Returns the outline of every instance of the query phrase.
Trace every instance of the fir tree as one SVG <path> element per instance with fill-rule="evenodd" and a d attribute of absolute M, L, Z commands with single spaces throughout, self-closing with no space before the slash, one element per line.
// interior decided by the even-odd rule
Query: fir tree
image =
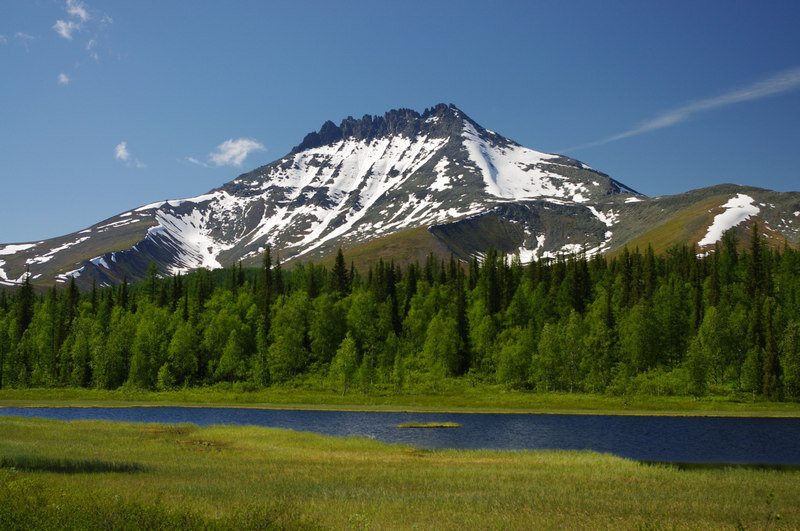
<path fill-rule="evenodd" d="M 779 362 L 779 357 L 777 341 L 774 330 L 772 305 L 769 300 L 766 303 L 766 309 L 764 318 L 765 322 L 765 340 L 763 364 L 763 386 L 762 384 L 763 393 L 772 400 L 776 401 L 781 399 L 782 392 L 781 379 L 781 368 Z"/>
<path fill-rule="evenodd" d="M 124 309 L 127 309 L 129 300 L 128 287 L 127 275 L 124 275 L 123 282 L 120 288 L 118 296 L 117 305 Z"/>
<path fill-rule="evenodd" d="M 341 247 L 339 247 L 336 256 L 333 268 L 331 274 L 331 291 L 338 296 L 342 296 L 349 292 L 350 285 L 350 281 Z"/>
<path fill-rule="evenodd" d="M 147 285 L 147 294 L 150 300 L 154 301 L 156 298 L 158 290 L 158 284 L 159 272 L 158 267 L 155 261 L 151 261 L 148 266 L 146 273 Z"/>
<path fill-rule="evenodd" d="M 22 286 L 18 289 L 16 299 L 16 320 L 15 341 L 19 341 L 30 324 L 34 315 L 34 302 L 35 296 L 31 280 L 31 273 L 26 269 Z"/>
<path fill-rule="evenodd" d="M 96 279 L 92 277 L 92 285 L 90 297 L 90 303 L 93 314 L 97 311 L 97 292 Z"/>

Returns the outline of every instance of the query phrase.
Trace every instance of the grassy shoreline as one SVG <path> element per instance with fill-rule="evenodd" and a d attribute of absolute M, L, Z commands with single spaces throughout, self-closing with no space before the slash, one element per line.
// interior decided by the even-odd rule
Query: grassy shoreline
<path fill-rule="evenodd" d="M 718 397 L 707 398 L 638 396 L 620 397 L 593 394 L 539 393 L 507 390 L 501 387 L 489 386 L 473 387 L 460 386 L 438 391 L 398 394 L 383 393 L 342 395 L 326 390 L 283 387 L 273 387 L 257 391 L 241 392 L 217 388 L 196 388 L 158 392 L 130 389 L 123 389 L 111 391 L 79 388 L 0 390 L 0 411 L 5 407 L 119 407 L 142 406 L 227 407 L 255 407 L 259 408 L 382 411 L 530 413 L 621 415 L 800 417 L 800 404 L 788 402 L 749 402 L 742 398 L 737 400 Z"/>
<path fill-rule="evenodd" d="M 655 528 L 800 528 L 800 471 L 732 468 L 688 470 L 666 465 L 646 464 L 592 452 L 556 451 L 517 451 L 425 450 L 402 445 L 390 445 L 363 438 L 339 438 L 267 428 L 219 426 L 204 427 L 88 421 L 60 421 L 4 417 L 0 416 L 0 520 L 13 528 L 92 528 L 104 527 L 199 528 L 344 528 L 367 529 L 559 528 L 628 529 Z"/>

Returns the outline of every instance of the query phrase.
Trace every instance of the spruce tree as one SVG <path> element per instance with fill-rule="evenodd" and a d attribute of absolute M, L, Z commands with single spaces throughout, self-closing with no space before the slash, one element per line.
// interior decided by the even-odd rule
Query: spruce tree
<path fill-rule="evenodd" d="M 123 282 L 120 288 L 118 296 L 117 305 L 124 309 L 128 309 L 129 296 L 128 291 L 128 286 L 127 275 L 124 275 Z"/>
<path fill-rule="evenodd" d="M 32 321 L 34 313 L 34 302 L 35 296 L 33 287 L 31 283 L 31 274 L 27 268 L 22 285 L 18 290 L 16 304 L 16 317 L 15 342 L 20 340 Z"/>
<path fill-rule="evenodd" d="M 748 296 L 754 298 L 759 294 L 763 294 L 764 281 L 763 277 L 764 273 L 764 259 L 762 251 L 762 245 L 757 223 L 754 223 L 751 234 L 750 253 L 746 279 L 746 288 Z"/>
<path fill-rule="evenodd" d="M 765 304 L 766 308 L 764 317 L 765 325 L 765 340 L 763 366 L 763 393 L 772 400 L 776 401 L 781 399 L 782 391 L 781 380 L 782 382 L 777 341 L 775 334 L 773 320 L 773 313 L 771 301 L 767 300 Z"/>
<path fill-rule="evenodd" d="M 155 261 L 151 261 L 148 266 L 146 273 L 147 285 L 147 293 L 150 300 L 153 301 L 156 299 L 158 289 L 157 288 L 159 273 L 158 267 Z"/>
<path fill-rule="evenodd" d="M 341 247 L 339 247 L 337 253 L 331 275 L 331 291 L 338 296 L 342 296 L 349 292 L 349 276 L 345 264 L 345 262 Z"/>
<path fill-rule="evenodd" d="M 96 279 L 92 277 L 92 285 L 90 297 L 90 302 L 93 314 L 97 311 L 97 294 Z"/>

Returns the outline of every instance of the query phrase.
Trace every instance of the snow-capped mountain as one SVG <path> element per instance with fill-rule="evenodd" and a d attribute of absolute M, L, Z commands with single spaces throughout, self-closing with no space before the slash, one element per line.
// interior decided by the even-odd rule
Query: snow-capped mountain
<path fill-rule="evenodd" d="M 683 202 L 660 198 L 650 199 L 576 160 L 530 150 L 478 125 L 455 106 L 440 104 L 420 114 L 408 109 L 393 110 L 380 117 L 347 118 L 338 126 L 328 120 L 319 131 L 310 133 L 288 155 L 198 197 L 154 203 L 130 210 L 72 235 L 40 242 L 0 246 L 0 283 L 20 282 L 28 267 L 35 281 L 75 279 L 85 286 L 93 277 L 103 284 L 141 278 L 152 260 L 165 273 L 226 266 L 237 262 L 256 263 L 268 244 L 283 260 L 320 258 L 339 248 L 351 249 L 414 229 L 427 229 L 422 246 L 466 259 L 493 246 L 518 255 L 525 262 L 564 253 L 584 251 L 590 254 L 612 250 L 647 232 L 654 217 L 664 220 L 679 210 Z M 798 214 L 783 220 L 797 241 Z M 748 201 L 739 197 L 730 209 Z"/>

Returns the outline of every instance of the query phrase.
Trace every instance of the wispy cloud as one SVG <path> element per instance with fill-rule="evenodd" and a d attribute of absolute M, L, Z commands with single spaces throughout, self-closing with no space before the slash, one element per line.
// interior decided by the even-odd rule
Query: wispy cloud
<path fill-rule="evenodd" d="M 138 168 L 146 168 L 146 165 L 131 155 L 127 148 L 127 142 L 122 140 L 115 148 L 115 159 L 119 160 L 125 163 L 129 167 L 134 166 Z"/>
<path fill-rule="evenodd" d="M 7 37 L 5 35 L 1 34 L 0 35 L 0 44 L 6 44 L 8 41 Z"/>
<path fill-rule="evenodd" d="M 78 18 L 82 22 L 86 22 L 90 17 L 88 12 L 85 6 L 82 2 L 75 0 L 66 0 L 67 11 L 69 15 Z"/>
<path fill-rule="evenodd" d="M 81 26 L 80 22 L 71 21 L 57 20 L 53 27 L 53 28 L 59 35 L 68 40 L 72 40 L 73 36 L 73 33 L 79 30 Z"/>
<path fill-rule="evenodd" d="M 91 58 L 98 62 L 99 59 L 99 55 L 94 49 L 96 48 L 97 42 L 95 39 L 90 39 L 86 44 L 85 48 Z"/>
<path fill-rule="evenodd" d="M 62 85 L 66 85 L 70 83 L 70 78 L 63 72 L 59 74 L 58 79 L 58 84 Z"/>
<path fill-rule="evenodd" d="M 227 140 L 220 144 L 208 157 L 209 162 L 217 166 L 233 166 L 240 167 L 249 154 L 256 151 L 264 151 L 267 149 L 261 143 L 251 138 L 238 138 Z"/>
<path fill-rule="evenodd" d="M 27 34 L 23 32 L 15 32 L 14 39 L 28 50 L 28 45 L 31 41 L 35 40 L 35 36 Z"/>
<path fill-rule="evenodd" d="M 22 42 L 28 42 L 35 39 L 35 37 L 31 35 L 21 32 L 16 32 L 14 36 L 14 38 Z"/>
<path fill-rule="evenodd" d="M 193 157 L 186 157 L 186 160 L 191 163 L 200 166 L 207 168 L 210 167 L 207 163 L 201 161 Z"/>
<path fill-rule="evenodd" d="M 68 40 L 72 40 L 75 33 L 83 30 L 85 23 L 93 18 L 90 13 L 87 5 L 79 0 L 65 0 L 65 10 L 68 15 L 67 20 L 57 20 L 53 28 L 59 35 Z M 110 18 L 104 15 L 100 21 L 101 25 L 106 23 Z"/>
<path fill-rule="evenodd" d="M 696 114 L 718 108 L 748 101 L 760 99 L 795 90 L 800 88 L 800 66 L 781 72 L 746 87 L 734 90 L 718 96 L 697 101 L 663 113 L 624 132 L 596 141 L 570 148 L 562 151 L 567 152 L 598 146 L 671 126 L 687 121 Z"/>

